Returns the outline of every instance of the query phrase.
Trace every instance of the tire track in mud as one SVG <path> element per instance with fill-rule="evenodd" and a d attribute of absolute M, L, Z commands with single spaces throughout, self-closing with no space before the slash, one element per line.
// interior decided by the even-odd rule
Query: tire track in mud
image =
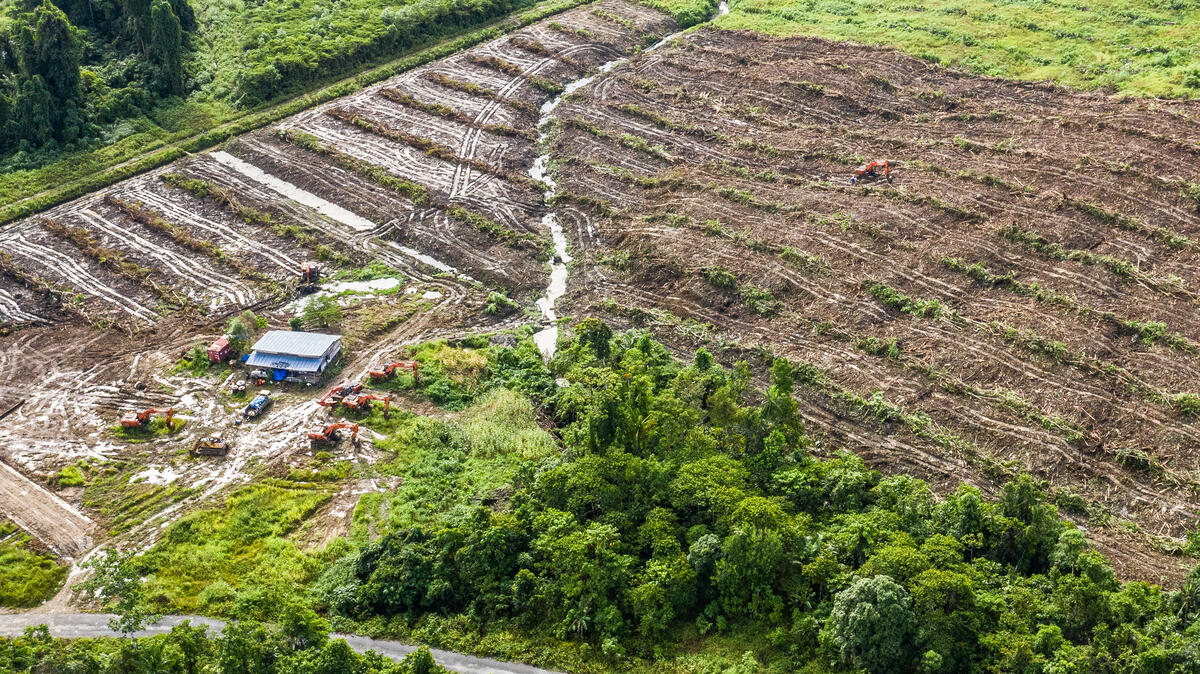
<path fill-rule="evenodd" d="M 84 268 L 81 263 L 63 253 L 28 240 L 10 239 L 0 242 L 0 246 L 7 248 L 11 252 L 30 259 L 52 270 L 65 279 L 70 286 L 79 291 L 87 293 L 148 324 L 154 323 L 158 317 L 155 313 L 147 309 L 140 303 L 111 288 Z"/>
<path fill-rule="evenodd" d="M 191 287 L 184 291 L 187 297 L 196 301 L 207 295 L 211 296 L 208 307 L 215 310 L 224 304 L 246 305 L 252 303 L 255 295 L 254 291 L 239 279 L 219 272 L 203 261 L 189 259 L 186 254 L 173 251 L 168 247 L 149 240 L 129 229 L 121 228 L 91 209 L 84 209 L 78 212 L 79 217 L 88 225 L 87 229 L 105 233 L 116 242 L 132 248 L 131 252 L 140 260 L 151 259 L 157 261 L 161 271 L 170 272 Z"/>
<path fill-rule="evenodd" d="M 232 226 L 223 225 L 191 210 L 181 207 L 178 202 L 150 188 L 148 184 L 144 183 L 117 195 L 144 204 L 173 222 L 191 229 L 201 230 L 215 236 L 219 240 L 235 244 L 241 250 L 247 251 L 270 262 L 290 275 L 298 266 L 298 261 L 273 246 L 246 236 L 239 232 Z"/>
<path fill-rule="evenodd" d="M 25 311 L 20 305 L 12 294 L 0 287 L 0 322 L 7 321 L 18 323 L 36 323 L 45 321 L 45 319 L 33 313 Z"/>

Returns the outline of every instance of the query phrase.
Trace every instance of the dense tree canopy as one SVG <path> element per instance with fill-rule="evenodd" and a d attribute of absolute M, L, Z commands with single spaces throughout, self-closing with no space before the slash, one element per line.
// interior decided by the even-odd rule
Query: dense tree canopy
<path fill-rule="evenodd" d="M 18 148 L 29 152 L 51 142 L 70 148 L 99 133 L 96 126 L 150 107 L 156 96 L 185 95 L 187 88 L 188 31 L 195 29 L 195 19 L 187 0 L 124 0 L 118 4 L 99 0 L 62 0 L 60 5 L 44 0 L 40 5 L 19 5 L 8 32 L 0 36 L 0 151 Z M 132 68 L 114 69 L 106 80 L 83 67 L 85 53 L 105 53 L 110 60 L 129 54 L 138 60 Z"/>
<path fill-rule="evenodd" d="M 459 614 L 486 629 L 510 625 L 594 644 L 608 657 L 655 657 L 688 630 L 743 636 L 762 660 L 818 671 L 847 668 L 871 671 L 1167 671 L 1197 667 L 1195 590 L 1171 594 L 1144 582 L 1117 583 L 1109 565 L 1056 510 L 1027 475 L 1012 480 L 994 502 L 969 485 L 939 500 L 922 481 L 904 475 L 885 478 L 848 452 L 821 459 L 812 455 L 793 397 L 794 368 L 784 360 L 773 363 L 768 389 L 751 402 L 751 372 L 744 366 L 723 370 L 704 350 L 686 367 L 645 334 L 615 334 L 596 321 L 585 321 L 553 365 L 571 384 L 541 398 L 558 420 L 566 452 L 519 484 L 505 511 L 482 508 L 454 526 L 397 530 L 340 560 L 321 582 L 326 604 L 335 615 L 357 618 Z"/>

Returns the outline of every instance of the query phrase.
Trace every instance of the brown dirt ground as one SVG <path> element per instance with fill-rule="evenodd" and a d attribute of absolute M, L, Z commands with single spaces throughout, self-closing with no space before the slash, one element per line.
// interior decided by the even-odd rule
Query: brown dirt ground
<path fill-rule="evenodd" d="M 650 326 L 683 351 L 702 344 L 725 346 L 731 358 L 760 348 L 821 369 L 834 386 L 809 386 L 800 393 L 809 427 L 836 447 L 852 448 L 881 470 L 914 472 L 945 492 L 965 480 L 990 491 L 1015 471 L 1028 471 L 1061 494 L 1076 493 L 1090 505 L 1093 538 L 1126 577 L 1176 583 L 1193 562 L 1168 554 L 1196 524 L 1200 495 L 1200 421 L 1180 411 L 1174 396 L 1196 391 L 1200 364 L 1199 203 L 1181 194 L 1182 180 L 1196 181 L 1200 104 L 1123 99 L 955 73 L 894 52 L 809 39 L 777 39 L 704 29 L 619 68 L 560 108 L 561 130 L 553 145 L 561 191 L 583 196 L 568 229 L 576 261 L 567 298 L 577 318 L 588 313 Z M 915 431 L 910 422 L 881 421 L 835 395 L 840 390 L 868 399 L 875 391 L 910 415 L 926 414 L 936 433 Z M 937 300 L 942 315 L 923 317 L 891 308 L 867 290 L 875 282 L 915 300 Z M 894 167 L 894 183 L 848 184 L 856 164 L 887 157 Z M 715 288 L 705 277 L 715 267 L 736 276 L 738 289 Z M 757 312 L 748 300 L 764 290 L 779 303 Z M 1169 340 L 1136 333 L 1132 324 L 1176 334 Z M 894 339 L 895 355 L 870 355 Z"/>

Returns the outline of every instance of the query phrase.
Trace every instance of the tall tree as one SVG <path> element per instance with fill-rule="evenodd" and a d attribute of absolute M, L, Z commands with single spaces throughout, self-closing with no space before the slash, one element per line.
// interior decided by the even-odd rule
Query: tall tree
<path fill-rule="evenodd" d="M 154 85 L 158 93 L 165 95 L 180 95 L 184 93 L 184 77 L 183 58 L 184 54 L 183 33 L 180 21 L 168 0 L 154 0 L 151 10 L 151 21 L 150 40 L 147 54 L 154 73 Z"/>
<path fill-rule="evenodd" d="M 128 25 L 136 40 L 140 50 L 143 54 L 147 54 L 150 41 L 151 25 L 151 14 L 152 0 L 119 0 L 122 12 Z"/>
<path fill-rule="evenodd" d="M 173 11 L 178 18 L 182 28 L 185 32 L 189 33 L 193 31 L 197 28 L 194 11 L 187 0 L 170 0 L 170 4 Z"/>
<path fill-rule="evenodd" d="M 42 97 L 39 89 L 45 88 L 48 111 L 48 122 L 55 138 L 70 141 L 77 137 L 82 127 L 80 76 L 80 64 L 82 56 L 82 43 L 77 31 L 59 8 L 45 0 L 33 13 L 21 35 L 19 51 L 21 88 L 21 110 L 32 114 L 20 120 L 21 138 L 41 142 L 46 135 L 32 125 L 40 115 L 33 112 L 41 105 Z"/>
<path fill-rule="evenodd" d="M 860 578 L 837 595 L 827 625 L 827 630 L 833 646 L 844 662 L 874 673 L 883 673 L 912 671 L 917 623 L 908 592 L 885 574 L 869 578 Z"/>
<path fill-rule="evenodd" d="M 103 556 L 94 558 L 82 564 L 83 568 L 91 568 L 95 574 L 82 583 L 73 586 L 73 590 L 85 593 L 115 613 L 108 625 L 111 630 L 129 636 L 154 623 L 161 617 L 146 609 L 143 602 L 144 596 L 141 573 L 133 561 L 133 553 L 121 553 L 112 548 L 106 548 Z"/>
<path fill-rule="evenodd" d="M 12 117 L 10 134 L 15 142 L 26 141 L 34 145 L 41 145 L 51 138 L 53 130 L 51 97 L 44 81 L 39 75 L 20 79 L 15 108 Z"/>

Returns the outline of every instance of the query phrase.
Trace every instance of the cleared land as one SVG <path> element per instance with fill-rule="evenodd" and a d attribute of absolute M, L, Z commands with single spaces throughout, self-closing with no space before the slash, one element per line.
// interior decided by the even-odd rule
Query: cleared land
<path fill-rule="evenodd" d="M 362 377 L 370 367 L 417 341 L 505 329 L 530 321 L 523 313 L 546 288 L 551 253 L 542 184 L 527 175 L 540 150 L 536 127 L 542 105 L 599 66 L 678 30 L 674 19 L 647 7 L 614 0 L 567 12 L 234 140 L 212 153 L 195 155 L 0 229 L 0 411 L 23 399 L 0 428 L 0 460 L 38 483 L 56 484 L 64 468 L 85 473 L 87 488 L 65 487 L 58 493 L 101 525 L 97 537 L 120 535 L 125 542 L 148 546 L 160 536 L 164 524 L 252 479 L 287 473 L 311 456 L 303 431 L 327 420 L 316 390 L 286 389 L 263 420 L 235 427 L 240 401 L 227 395 L 228 369 L 197 378 L 174 366 L 190 347 L 221 335 L 229 319 L 249 308 L 279 329 L 304 309 L 293 301 L 300 262 L 322 259 L 331 294 L 344 287 L 342 331 L 349 354 L 340 376 Z M 129 443 L 111 429 L 124 410 L 172 406 L 187 424 L 175 434 L 150 434 Z M 17 500 L 0 502 L 0 510 L 67 556 L 84 551 L 59 540 L 63 516 L 50 508 L 34 511 Z M 223 431 L 236 448 L 224 462 L 190 459 L 185 452 L 197 437 Z M 388 489 L 382 481 L 347 487 L 323 516 L 339 528 L 363 491 Z M 390 283 L 386 292 L 358 291 L 364 267 Z M 486 311 L 500 294 L 514 298 L 517 310 Z M 357 458 L 378 458 L 367 432 Z"/>
<path fill-rule="evenodd" d="M 831 448 L 850 447 L 883 470 L 914 473 L 948 490 L 964 479 L 987 488 L 1021 470 L 1051 481 L 1063 510 L 1096 525 L 1090 532 L 1124 575 L 1170 581 L 1184 572 L 1185 560 L 1168 556 L 1196 522 L 1198 462 L 1195 399 L 1198 347 L 1196 249 L 1200 223 L 1193 165 L 1200 146 L 1195 103 L 1131 101 L 955 74 L 899 53 L 809 39 L 770 39 L 737 32 L 700 30 L 674 45 L 632 62 L 561 108 L 562 133 L 553 140 L 560 188 L 587 205 L 570 232 L 577 264 L 567 294 L 577 313 L 620 314 L 682 344 L 711 343 L 739 352 L 766 349 L 803 364 L 805 419 L 828 435 Z M 880 157 L 899 165 L 894 184 L 849 185 L 853 166 Z"/>

